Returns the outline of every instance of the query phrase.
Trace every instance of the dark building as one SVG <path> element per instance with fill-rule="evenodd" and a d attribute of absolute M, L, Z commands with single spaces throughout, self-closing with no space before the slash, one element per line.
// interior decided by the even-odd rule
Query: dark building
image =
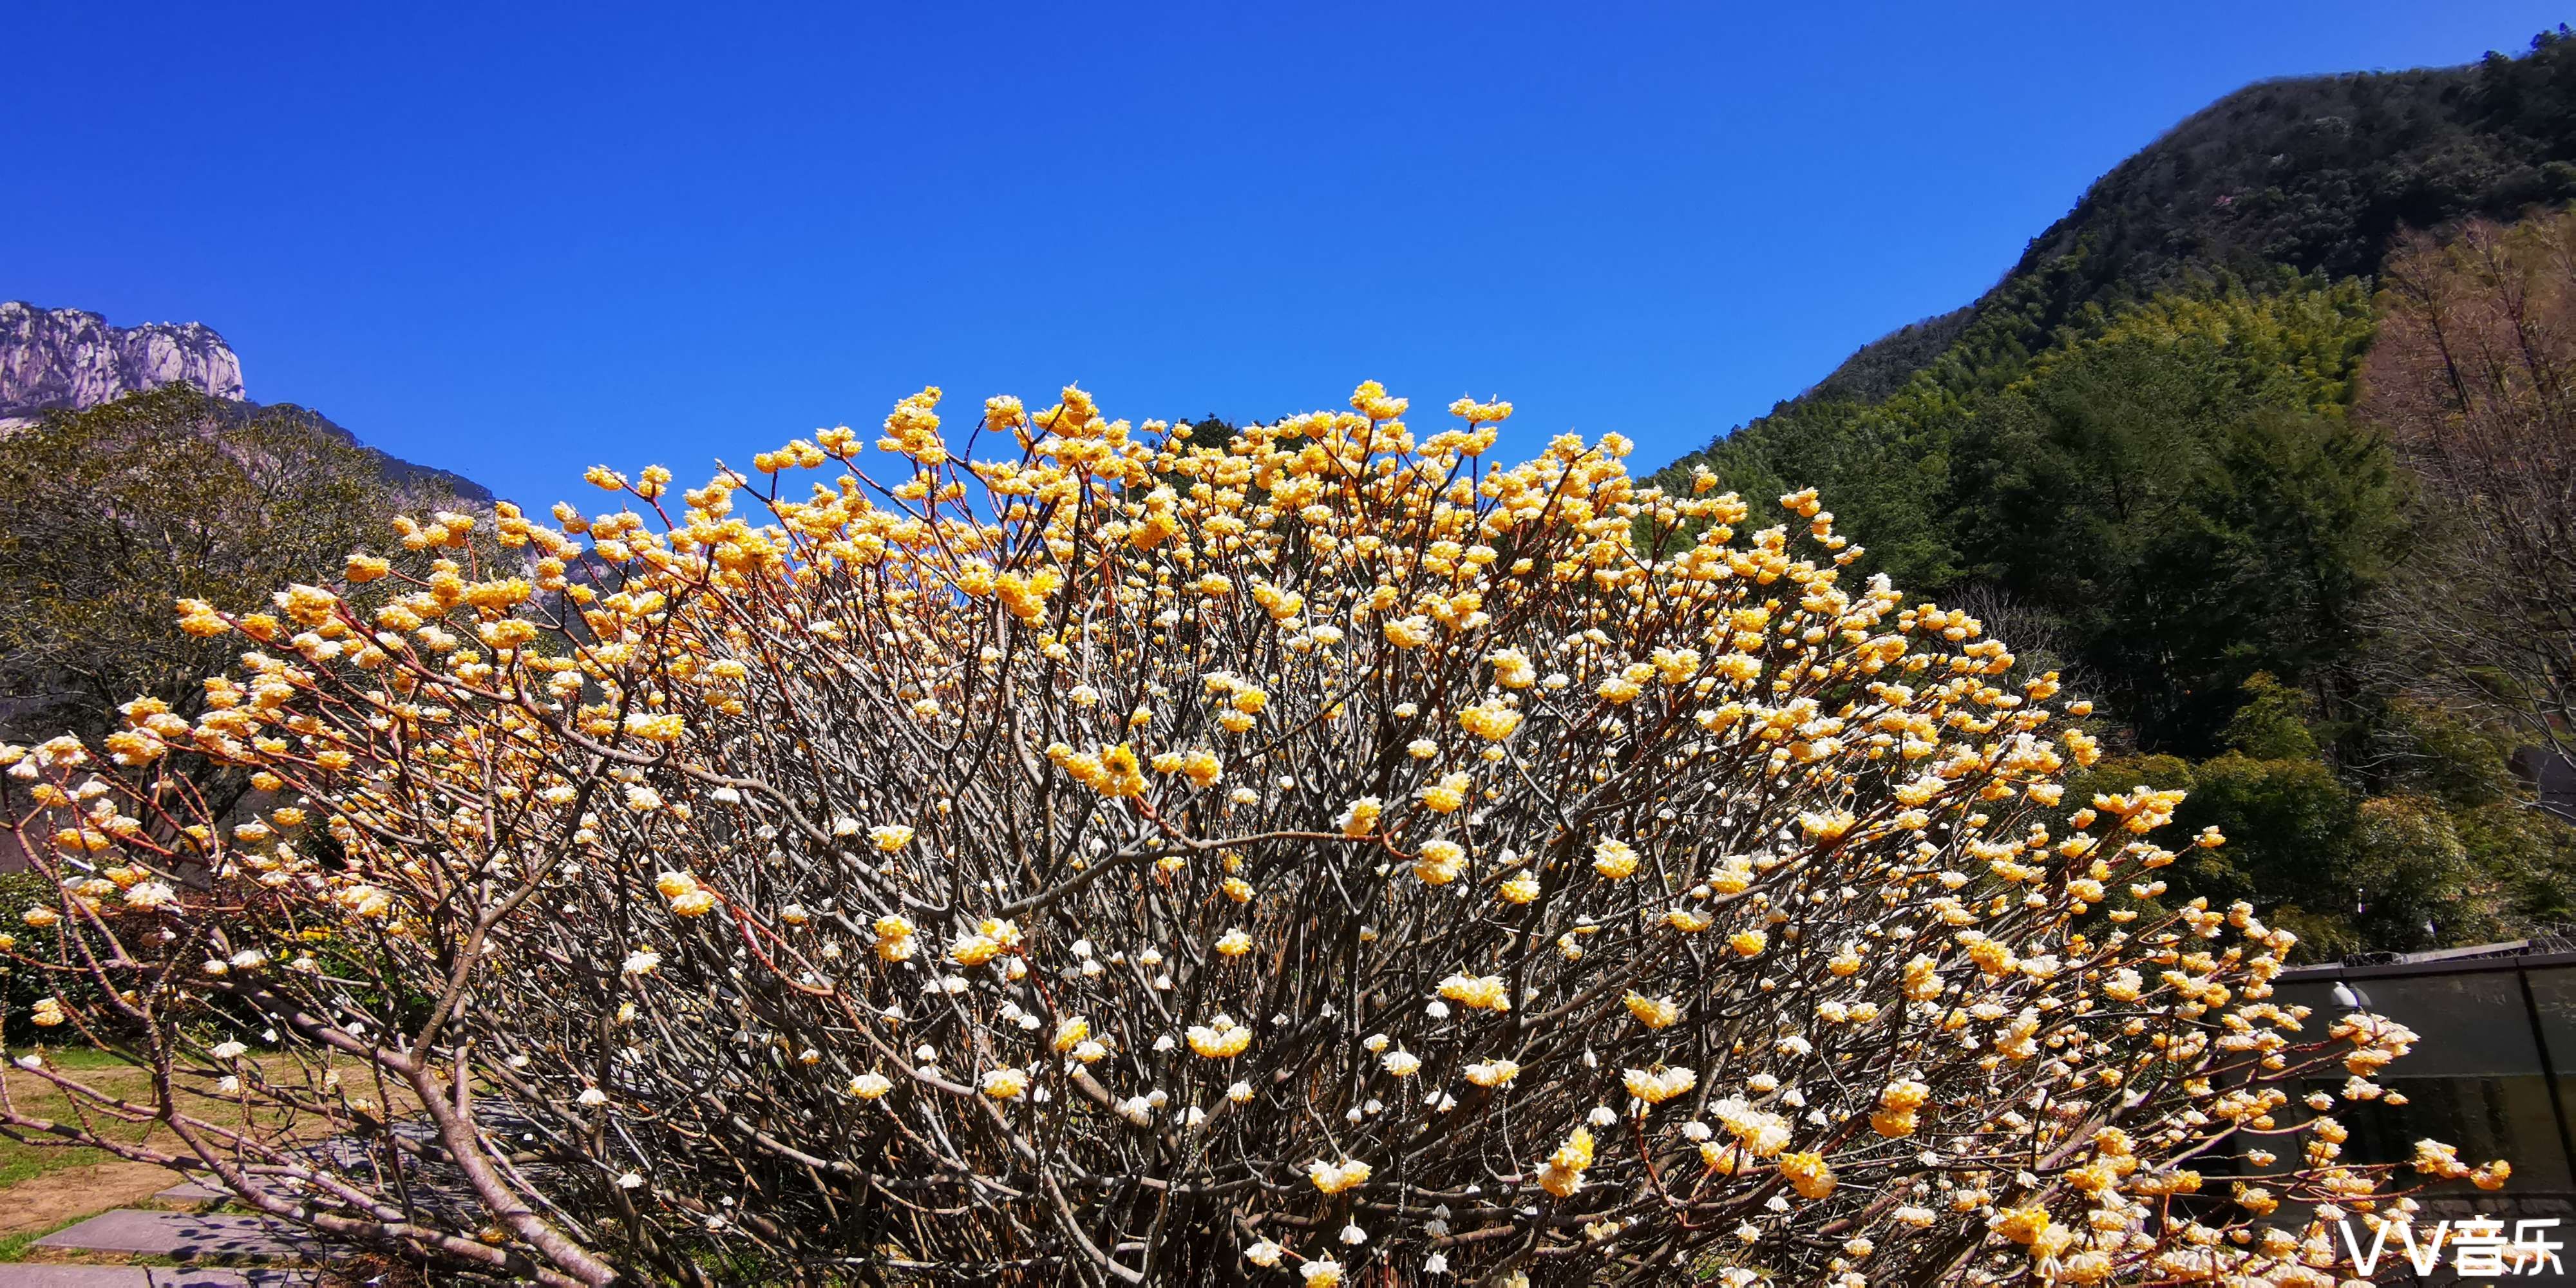
<path fill-rule="evenodd" d="M 2526 747 L 2516 752 L 2513 758 L 2513 769 L 2532 785 L 2540 807 L 2563 819 L 2576 823 L 2576 761 L 2555 749 L 2542 747 Z"/>

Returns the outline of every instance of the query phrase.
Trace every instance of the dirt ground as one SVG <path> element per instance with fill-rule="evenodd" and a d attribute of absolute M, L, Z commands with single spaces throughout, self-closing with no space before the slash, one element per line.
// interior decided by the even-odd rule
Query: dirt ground
<path fill-rule="evenodd" d="M 0 1138 L 0 1239 L 46 1231 L 100 1211 L 139 1204 L 182 1179 L 178 1174 L 154 1165 L 124 1161 L 95 1148 L 40 1147 Z M 147 1083 L 142 1075 L 90 1051 L 57 1052 L 57 1062 L 74 1076 L 113 1094 L 139 1093 Z M 69 1101 L 46 1082 L 10 1064 L 0 1069 L 9 1097 L 23 1112 L 59 1119 L 71 1117 Z M 148 1138 L 150 1125 L 120 1128 L 117 1135 L 129 1141 Z"/>
<path fill-rule="evenodd" d="M 162 1189 L 180 1183 L 180 1175 L 156 1166 L 119 1160 L 49 1170 L 0 1191 L 0 1237 L 52 1228 L 99 1211 L 142 1204 Z"/>
<path fill-rule="evenodd" d="M 146 1163 L 126 1161 L 102 1149 L 29 1144 L 0 1137 L 0 1240 L 57 1227 L 75 1219 L 118 1207 L 149 1206 L 153 1195 L 186 1179 L 179 1173 Z M 102 1052 L 62 1048 L 48 1054 L 58 1068 L 104 1093 L 139 1100 L 149 1096 L 148 1075 Z M 19 1052 L 11 1051 L 0 1075 L 10 1101 L 23 1113 L 61 1121 L 77 1117 L 70 1099 L 52 1085 L 13 1064 Z M 171 1146 L 176 1140 L 154 1123 L 110 1124 L 94 1118 L 119 1141 Z"/>

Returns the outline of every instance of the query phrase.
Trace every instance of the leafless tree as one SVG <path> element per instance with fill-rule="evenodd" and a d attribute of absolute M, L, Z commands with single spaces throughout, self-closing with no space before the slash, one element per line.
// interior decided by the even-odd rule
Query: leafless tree
<path fill-rule="evenodd" d="M 2472 222 L 2445 242 L 2420 234 L 2391 261 L 2383 281 L 2381 330 L 2369 362 L 2362 414 L 2383 429 L 2422 482 L 2419 535 L 2407 567 L 2379 603 L 2378 621 L 2397 646 L 2398 682 L 2466 703 L 2517 726 L 2535 745 L 2576 757 L 2576 382 L 2576 214 L 2558 214 L 2507 227 Z"/>

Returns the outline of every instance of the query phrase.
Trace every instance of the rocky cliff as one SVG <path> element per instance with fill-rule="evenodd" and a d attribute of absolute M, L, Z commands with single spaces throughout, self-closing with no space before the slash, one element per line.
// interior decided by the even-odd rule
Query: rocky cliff
<path fill-rule="evenodd" d="M 0 417 L 27 418 L 46 409 L 87 407 L 125 393 L 187 382 L 216 397 L 239 401 L 246 397 L 238 358 L 218 333 L 199 323 L 156 323 L 130 327 L 114 327 L 98 314 L 72 309 L 40 309 L 21 301 L 0 302 Z"/>
<path fill-rule="evenodd" d="M 126 327 L 112 326 L 100 315 L 76 309 L 43 309 L 21 301 L 0 302 L 0 433 L 31 423 L 46 410 L 85 408 L 135 392 L 183 382 L 250 411 L 260 406 L 247 400 L 239 359 L 218 333 L 201 323 L 155 323 Z M 424 485 L 446 489 L 471 502 L 489 503 L 490 491 L 452 472 L 409 462 L 371 448 L 388 480 L 407 489 Z M 289 404 L 276 405 L 319 432 L 356 444 L 356 436 L 317 412 Z"/>

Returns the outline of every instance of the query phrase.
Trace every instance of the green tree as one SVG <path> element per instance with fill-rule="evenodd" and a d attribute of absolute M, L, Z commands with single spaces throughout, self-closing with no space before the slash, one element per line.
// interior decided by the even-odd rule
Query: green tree
<path fill-rule="evenodd" d="M 115 725 L 115 705 L 140 694 L 158 697 L 186 715 L 201 706 L 200 677 L 218 669 L 239 644 L 195 639 L 177 629 L 173 602 L 184 597 L 234 604 L 257 602 L 277 586 L 295 582 L 336 584 L 347 552 L 386 535 L 385 520 L 409 502 L 447 502 L 447 497 L 407 496 L 384 481 L 377 456 L 318 429 L 291 410 L 248 408 L 175 384 L 81 411 L 55 412 L 10 437 L 0 459 L 0 598 L 11 610 L 0 616 L 0 738 L 39 738 L 68 732 L 94 738 Z"/>
<path fill-rule="evenodd" d="M 2221 753 L 2200 761 L 2167 754 L 2108 759 L 2070 786 L 2070 793 L 2123 792 L 2139 785 L 2190 792 L 2175 820 L 2191 830 L 2215 826 L 2228 840 L 2222 848 L 2191 850 L 2163 874 L 2170 887 L 2155 902 L 2163 905 L 2198 897 L 2220 905 L 2246 899 L 2268 919 L 2300 933 L 2310 960 L 2358 951 L 2408 951 L 2512 938 L 2568 920 L 2576 909 L 2576 829 L 2514 803 L 2500 737 L 2456 712 L 2395 701 L 2367 714 L 2368 739 L 2385 773 L 2345 773 L 2320 756 L 2314 705 L 2306 694 L 2259 673 L 2239 691 L 2243 702 L 2226 722 Z"/>
<path fill-rule="evenodd" d="M 2229 720 L 2223 736 L 2231 750 L 2262 759 L 2297 759 L 2314 757 L 2320 748 L 2310 727 L 2311 704 L 2305 694 L 2283 684 L 2267 672 L 2257 672 L 2242 687 L 2247 700 Z"/>
<path fill-rule="evenodd" d="M 1962 552 L 2021 599 L 2060 614 L 2072 631 L 2075 652 L 2150 748 L 2203 755 L 2214 749 L 2246 679 L 2265 670 L 2294 685 L 2314 680 L 2357 645 L 2357 602 L 2383 571 L 2398 540 L 2401 486 L 2383 445 L 2333 411 L 2315 411 L 2225 361 L 2223 347 L 2135 337 L 2077 348 L 1981 411 L 1960 450 L 1969 478 L 1957 511 Z"/>

